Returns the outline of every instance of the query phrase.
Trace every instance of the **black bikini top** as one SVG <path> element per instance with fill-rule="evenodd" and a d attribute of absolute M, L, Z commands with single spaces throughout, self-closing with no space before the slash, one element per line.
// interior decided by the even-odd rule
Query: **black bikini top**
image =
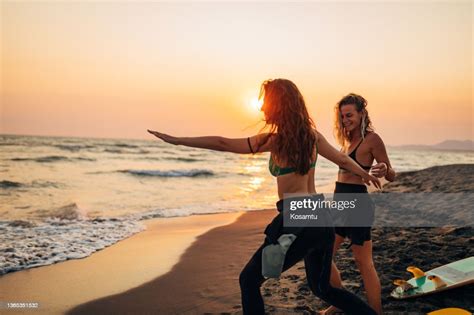
<path fill-rule="evenodd" d="M 356 154 L 357 150 L 363 141 L 365 139 L 362 139 L 356 147 L 348 156 L 354 160 L 360 167 L 367 171 L 368 171 L 371 169 L 371 165 L 369 166 L 365 166 L 360 163 L 356 158 Z M 349 171 L 341 167 L 339 167 L 339 169 L 345 171 L 349 172 Z"/>

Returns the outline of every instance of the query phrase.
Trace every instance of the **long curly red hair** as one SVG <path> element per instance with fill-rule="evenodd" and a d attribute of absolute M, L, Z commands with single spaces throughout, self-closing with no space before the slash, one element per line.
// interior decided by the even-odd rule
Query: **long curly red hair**
<path fill-rule="evenodd" d="M 265 141 L 272 137 L 274 148 L 271 153 L 281 165 L 296 168 L 296 173 L 303 175 L 309 171 L 311 162 L 314 158 L 313 154 L 317 139 L 316 138 L 315 124 L 309 115 L 302 95 L 297 87 L 292 81 L 285 79 L 275 79 L 264 81 L 261 86 L 260 93 L 260 100 L 263 96 L 263 105 L 266 117 L 264 129 L 270 126 L 269 137 Z"/>

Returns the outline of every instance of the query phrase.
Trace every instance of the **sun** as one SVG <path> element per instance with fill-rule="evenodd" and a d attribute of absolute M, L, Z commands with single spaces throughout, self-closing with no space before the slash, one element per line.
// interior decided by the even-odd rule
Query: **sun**
<path fill-rule="evenodd" d="M 263 104 L 263 101 L 257 97 L 255 97 L 251 99 L 250 104 L 251 108 L 256 111 L 259 112 L 261 111 L 261 108 Z"/>
<path fill-rule="evenodd" d="M 261 117 L 262 113 L 261 109 L 263 105 L 263 98 L 259 96 L 258 90 L 248 89 L 244 91 L 243 91 L 240 99 L 240 103 L 239 105 L 246 115 L 253 118 L 260 117 Z"/>

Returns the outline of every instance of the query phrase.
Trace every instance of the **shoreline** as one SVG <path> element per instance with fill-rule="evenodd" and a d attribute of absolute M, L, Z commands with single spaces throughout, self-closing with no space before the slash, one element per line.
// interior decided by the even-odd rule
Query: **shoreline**
<path fill-rule="evenodd" d="M 247 211 L 231 224 L 217 227 L 199 236 L 196 241 L 186 251 L 171 271 L 149 282 L 124 292 L 99 299 L 80 305 L 70 310 L 67 314 L 118 314 L 122 313 L 145 314 L 188 314 L 219 313 L 224 312 L 229 313 L 240 312 L 240 290 L 238 284 L 239 273 L 251 255 L 255 251 L 255 247 L 262 239 L 263 227 L 274 217 L 276 210 Z"/>
<path fill-rule="evenodd" d="M 39 303 L 39 309 L 16 309 L 6 310 L 6 313 L 64 314 L 67 310 L 75 306 L 97 298 L 119 293 L 147 282 L 168 272 L 179 260 L 188 247 L 192 245 L 198 236 L 218 226 L 230 224 L 241 216 L 244 212 L 234 212 L 230 213 L 208 214 L 186 217 L 158 218 L 144 221 L 147 229 L 82 259 L 75 259 L 40 267 L 23 270 L 6 274 L 0 277 L 0 302 L 34 302 Z M 2 304 L 2 314 L 5 309 Z"/>

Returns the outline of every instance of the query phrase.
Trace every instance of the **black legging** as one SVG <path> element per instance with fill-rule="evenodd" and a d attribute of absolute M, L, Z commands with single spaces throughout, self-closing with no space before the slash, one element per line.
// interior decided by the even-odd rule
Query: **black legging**
<path fill-rule="evenodd" d="M 361 314 L 365 315 L 376 314 L 376 312 L 355 295 L 343 289 L 335 288 L 330 285 L 330 277 L 333 247 L 335 236 L 333 227 L 313 227 L 306 229 L 301 233 L 290 247 L 286 255 L 283 269 L 284 271 L 288 269 L 304 258 L 307 280 L 310 288 L 314 294 L 330 304 L 335 306 L 348 314 Z M 262 274 L 262 249 L 270 243 L 266 239 L 263 245 L 258 249 L 242 271 L 239 278 L 241 290 L 243 313 L 250 315 L 264 314 L 264 303 L 259 289 L 265 280 Z"/>

